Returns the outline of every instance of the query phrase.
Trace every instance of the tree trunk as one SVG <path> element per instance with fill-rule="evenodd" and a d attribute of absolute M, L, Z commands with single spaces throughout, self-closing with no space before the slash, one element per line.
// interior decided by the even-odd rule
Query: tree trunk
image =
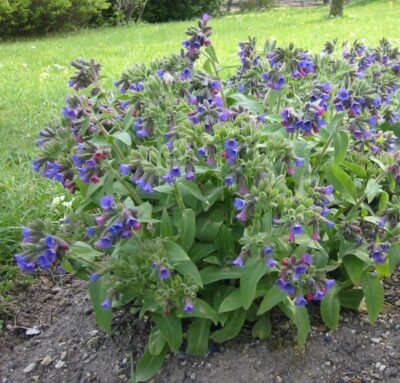
<path fill-rule="evenodd" d="M 337 16 L 343 16 L 343 14 L 344 0 L 331 0 L 330 10 L 330 14 L 328 15 L 336 17 Z"/>
<path fill-rule="evenodd" d="M 330 4 L 329 3 L 329 0 L 323 0 L 323 4 L 326 5 Z"/>

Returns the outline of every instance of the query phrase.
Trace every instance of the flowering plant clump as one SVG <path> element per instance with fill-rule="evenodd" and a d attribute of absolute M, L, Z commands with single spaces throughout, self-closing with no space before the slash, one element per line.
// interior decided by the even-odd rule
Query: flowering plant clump
<path fill-rule="evenodd" d="M 310 328 L 308 306 L 320 307 L 322 319 L 329 328 L 338 327 L 340 307 L 355 309 L 365 300 L 371 321 L 376 321 L 384 300 L 381 278 L 390 276 L 399 261 L 400 200 L 397 195 L 400 179 L 400 152 L 395 131 L 399 129 L 399 100 L 400 52 L 384 39 L 375 49 L 358 42 L 345 46 L 341 57 L 335 54 L 337 42 L 327 42 L 322 53 L 316 54 L 295 47 L 279 48 L 269 40 L 262 51 L 257 51 L 254 38 L 239 44 L 240 64 L 230 78 L 220 76 L 226 67 L 220 65 L 211 42 L 210 18 L 205 14 L 197 26 L 189 29 L 181 53 L 155 61 L 148 66 L 139 64 L 124 73 L 109 92 L 101 86 L 99 63 L 79 59 L 71 64 L 78 70 L 68 83 L 76 92 L 67 96 L 61 122 L 40 132 L 37 157 L 32 165 L 39 174 L 62 183 L 69 192 L 82 195 L 76 211 L 61 221 L 57 228 L 37 222 L 23 229 L 23 252 L 16 256 L 17 263 L 25 272 L 57 266 L 90 280 L 90 291 L 99 325 L 106 330 L 110 328 L 113 309 L 129 304 L 132 312 L 150 318 L 154 324 L 146 351 L 137 364 L 136 381 L 145 381 L 158 371 L 167 352 L 183 349 L 192 354 L 206 354 L 209 340 L 223 342 L 238 335 L 245 321 L 253 324 L 253 335 L 262 339 L 271 335 L 271 310 L 281 310 L 296 326 L 298 344 L 304 345 Z"/>

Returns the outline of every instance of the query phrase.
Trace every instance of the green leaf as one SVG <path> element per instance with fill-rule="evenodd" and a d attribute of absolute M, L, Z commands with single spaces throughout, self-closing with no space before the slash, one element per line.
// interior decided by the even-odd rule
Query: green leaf
<path fill-rule="evenodd" d="M 195 283 L 201 287 L 203 285 L 202 281 L 202 277 L 199 272 L 198 268 L 196 266 L 191 260 L 188 255 L 183 248 L 176 243 L 165 239 L 164 244 L 164 248 L 166 251 L 165 255 L 169 262 L 173 267 L 177 271 L 181 274 L 192 278 Z"/>
<path fill-rule="evenodd" d="M 340 167 L 333 163 L 327 163 L 324 167 L 324 171 L 325 177 L 329 183 L 333 185 L 336 191 L 340 193 L 348 202 L 355 204 L 357 197 L 357 191 L 353 179 Z"/>
<path fill-rule="evenodd" d="M 208 345 L 209 335 L 211 324 L 211 320 L 199 318 L 199 319 L 194 319 L 189 328 L 188 335 L 188 344 L 186 352 L 190 354 L 197 355 L 205 355 L 208 351 Z"/>
<path fill-rule="evenodd" d="M 82 259 L 89 261 L 93 261 L 95 258 L 103 255 L 104 254 L 94 249 L 88 244 L 84 242 L 76 241 L 78 242 L 73 243 L 69 251 L 69 253 L 73 255 L 77 260 Z"/>
<path fill-rule="evenodd" d="M 132 143 L 130 134 L 127 132 L 116 132 L 118 133 L 114 133 L 113 136 L 125 144 L 125 145 L 130 146 L 131 146 Z"/>
<path fill-rule="evenodd" d="M 195 182 L 182 179 L 177 183 L 179 190 L 183 193 L 187 193 L 191 195 L 201 202 L 208 208 L 210 204 L 207 200 L 203 195 L 200 189 Z"/>
<path fill-rule="evenodd" d="M 196 223 L 196 238 L 201 241 L 210 242 L 214 241 L 217 236 L 221 226 L 223 223 L 224 217 L 219 210 L 212 209 L 206 213 L 197 216 Z"/>
<path fill-rule="evenodd" d="M 297 329 L 297 341 L 300 346 L 304 346 L 306 342 L 308 335 L 310 331 L 310 324 L 308 312 L 306 307 L 302 306 L 296 306 L 290 298 L 286 297 L 280 304 L 279 307 L 285 314 L 295 325 Z"/>
<path fill-rule="evenodd" d="M 381 186 L 372 178 L 368 180 L 365 192 L 366 192 L 367 196 L 368 203 L 371 203 L 374 198 L 381 192 Z"/>
<path fill-rule="evenodd" d="M 237 267 L 227 267 L 223 269 L 217 266 L 210 266 L 203 268 L 200 272 L 201 277 L 204 285 L 206 285 L 220 280 L 231 279 L 236 279 L 240 278 L 241 274 L 241 269 Z"/>
<path fill-rule="evenodd" d="M 177 214 L 175 218 L 175 223 L 177 227 L 179 236 L 178 243 L 184 250 L 188 251 L 192 247 L 195 237 L 196 228 L 195 219 L 195 212 L 191 209 L 186 209 L 183 211 L 177 211 Z"/>
<path fill-rule="evenodd" d="M 160 230 L 160 234 L 162 238 L 172 237 L 173 235 L 173 228 L 172 221 L 167 211 L 168 210 L 164 210 L 161 217 Z"/>
<path fill-rule="evenodd" d="M 222 302 L 219 307 L 218 312 L 220 313 L 232 311 L 238 309 L 242 306 L 241 297 L 241 293 L 240 289 L 236 289 L 230 293 Z"/>
<path fill-rule="evenodd" d="M 249 309 L 255 297 L 256 293 L 257 285 L 259 281 L 267 272 L 267 268 L 264 261 L 260 259 L 252 258 L 248 258 L 243 268 L 240 279 L 240 289 L 241 295 L 240 297 L 242 305 L 245 310 Z"/>
<path fill-rule="evenodd" d="M 336 132 L 333 139 L 334 151 L 334 162 L 337 166 L 338 165 L 343 162 L 346 156 L 348 148 L 349 142 L 348 134 L 344 131 L 341 130 Z"/>
<path fill-rule="evenodd" d="M 211 243 L 207 243 L 195 242 L 195 243 L 189 252 L 189 255 L 193 262 L 196 263 L 200 261 L 202 259 L 208 256 L 214 252 L 216 251 L 216 249 L 215 245 Z"/>
<path fill-rule="evenodd" d="M 217 248 L 219 254 L 224 258 L 235 255 L 235 248 L 234 241 L 231 230 L 225 225 L 222 225 L 220 229 L 214 242 Z"/>
<path fill-rule="evenodd" d="M 238 335 L 245 321 L 246 317 L 246 311 L 241 308 L 230 313 L 227 319 L 223 328 L 214 332 L 214 333 L 210 338 L 217 342 L 221 343 L 233 338 Z"/>
<path fill-rule="evenodd" d="M 287 295 L 288 294 L 281 289 L 274 285 L 269 289 L 267 291 L 260 305 L 258 310 L 257 315 L 260 315 L 270 310 L 275 306 L 281 302 Z"/>
<path fill-rule="evenodd" d="M 343 258 L 343 263 L 347 273 L 349 276 L 354 285 L 358 285 L 360 283 L 362 274 L 364 269 L 366 265 L 363 260 L 353 255 L 348 255 Z"/>
<path fill-rule="evenodd" d="M 387 192 L 383 191 L 380 193 L 380 197 L 378 209 L 380 211 L 386 208 L 389 200 L 389 196 Z"/>
<path fill-rule="evenodd" d="M 219 316 L 215 309 L 209 304 L 205 301 L 197 298 L 193 302 L 194 306 L 194 310 L 189 313 L 185 313 L 183 310 L 179 315 L 179 317 L 185 318 L 194 317 L 213 320 L 214 324 L 217 324 L 219 320 Z"/>
<path fill-rule="evenodd" d="M 269 315 L 263 315 L 254 325 L 252 329 L 252 336 L 261 339 L 259 340 L 264 340 L 270 336 L 272 330 L 272 326 L 271 321 Z"/>
<path fill-rule="evenodd" d="M 147 381 L 159 372 L 164 362 L 165 358 L 168 349 L 166 346 L 161 353 L 157 355 L 152 355 L 147 349 L 137 362 L 136 367 L 134 382 L 145 382 Z"/>
<path fill-rule="evenodd" d="M 262 113 L 264 110 L 263 104 L 259 102 L 254 99 L 252 99 L 241 93 L 239 93 L 235 94 L 229 95 L 229 101 L 230 106 L 238 106 L 238 105 L 246 107 L 255 113 Z M 231 101 L 233 100 L 234 102 Z"/>
<path fill-rule="evenodd" d="M 369 273 L 365 273 L 363 276 L 361 281 L 364 294 L 369 317 L 371 322 L 375 322 L 378 316 L 381 311 L 384 301 L 384 289 L 381 281 L 378 276 Z"/>
<path fill-rule="evenodd" d="M 388 252 L 389 264 L 389 271 L 391 275 L 394 271 L 400 260 L 400 243 L 398 242 L 392 244 Z"/>
<path fill-rule="evenodd" d="M 177 318 L 176 316 L 172 315 L 165 317 L 159 314 L 153 313 L 152 317 L 157 327 L 162 334 L 169 345 L 172 351 L 178 351 L 182 343 L 183 336 L 182 331 L 182 326 L 181 319 Z"/>
<path fill-rule="evenodd" d="M 354 163 L 346 161 L 344 161 L 340 164 L 344 167 L 349 170 L 357 176 L 364 179 L 365 177 L 366 179 L 366 173 L 364 168 Z"/>
<path fill-rule="evenodd" d="M 218 61 L 215 50 L 213 45 L 209 45 L 209 46 L 205 48 L 205 50 L 206 52 L 215 63 L 218 63 Z"/>
<path fill-rule="evenodd" d="M 112 314 L 112 310 L 101 307 L 101 303 L 107 298 L 108 281 L 106 276 L 102 276 L 95 282 L 89 284 L 89 293 L 94 309 L 96 322 L 101 329 L 107 332 L 111 332 Z"/>
<path fill-rule="evenodd" d="M 362 289 L 352 289 L 350 290 L 341 290 L 338 295 L 339 300 L 341 306 L 347 308 L 351 309 L 358 310 L 362 301 L 364 297 L 364 293 L 363 293 Z"/>
<path fill-rule="evenodd" d="M 203 67 L 204 71 L 211 75 L 215 74 L 213 73 L 213 69 L 212 67 L 209 59 L 208 59 L 204 62 Z"/>
<path fill-rule="evenodd" d="M 339 299 L 337 295 L 337 288 L 331 288 L 324 297 L 321 302 L 321 315 L 324 322 L 326 326 L 332 330 L 336 329 L 339 323 L 340 303 Z"/>
<path fill-rule="evenodd" d="M 166 342 L 165 338 L 161 332 L 158 329 L 154 328 L 153 329 L 149 337 L 148 344 L 148 351 L 153 355 L 159 355 L 163 350 L 165 346 Z"/>

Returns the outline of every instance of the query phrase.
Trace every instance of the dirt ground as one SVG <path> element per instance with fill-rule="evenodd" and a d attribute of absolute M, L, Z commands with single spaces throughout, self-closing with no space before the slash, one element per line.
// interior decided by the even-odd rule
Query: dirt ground
<path fill-rule="evenodd" d="M 343 312 L 340 328 L 329 334 L 317 315 L 313 315 L 313 330 L 304 351 L 293 344 L 293 333 L 289 323 L 276 319 L 274 324 L 273 337 L 267 341 L 259 342 L 248 336 L 246 329 L 237 340 L 221 345 L 211 345 L 207 357 L 190 357 L 182 353 L 170 354 L 160 374 L 151 381 L 155 383 L 237 383 L 241 382 L 280 383 L 358 383 L 377 382 L 400 383 L 400 272 L 386 282 L 386 296 L 385 311 L 374 326 L 369 325 L 365 312 Z M 50 383 L 129 382 L 131 366 L 143 351 L 150 325 L 125 313 L 116 314 L 111 335 L 105 334 L 97 328 L 84 282 L 76 280 L 71 276 L 58 277 L 55 281 L 43 276 L 38 283 L 19 293 L 14 300 L 15 316 L 7 322 L 5 330 L 0 335 L 0 383 L 13 383 L 36 382 Z M 32 332 L 38 334 L 26 335 L 27 328 Z"/>

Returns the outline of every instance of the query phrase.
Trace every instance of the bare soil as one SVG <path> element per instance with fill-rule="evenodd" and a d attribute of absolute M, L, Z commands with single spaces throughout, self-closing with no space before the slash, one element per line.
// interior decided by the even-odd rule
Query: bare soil
<path fill-rule="evenodd" d="M 190 357 L 183 353 L 170 354 L 160 374 L 151 381 L 155 383 L 250 383 L 254 382 L 271 383 L 362 383 L 375 382 L 400 383 L 400 273 L 396 273 L 386 284 L 386 297 L 385 310 L 375 325 L 371 326 L 365 312 L 343 311 L 340 329 L 328 333 L 317 314 L 313 315 L 313 329 L 305 350 L 298 348 L 293 341 L 294 334 L 290 324 L 278 316 L 275 320 L 272 338 L 266 341 L 256 341 L 248 336 L 249 330 L 245 328 L 240 338 L 222 345 L 211 345 L 207 357 Z M 112 334 L 105 334 L 97 328 L 84 282 L 76 280 L 71 276 L 48 278 L 43 276 L 36 284 L 15 296 L 14 302 L 15 312 L 0 335 L 0 383 L 14 383 L 35 382 L 50 383 L 129 382 L 130 370 L 145 347 L 150 324 L 135 318 L 126 312 L 115 314 Z M 27 329 L 33 329 L 40 334 L 26 335 Z"/>

